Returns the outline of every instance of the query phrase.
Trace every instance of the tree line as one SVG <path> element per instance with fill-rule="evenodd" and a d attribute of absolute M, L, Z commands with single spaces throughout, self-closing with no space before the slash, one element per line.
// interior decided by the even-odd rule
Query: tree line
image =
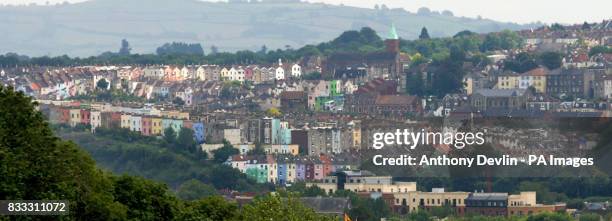
<path fill-rule="evenodd" d="M 234 52 L 219 52 L 215 46 L 211 46 L 210 52 L 206 55 L 200 43 L 187 43 L 177 42 L 167 43 L 159 47 L 154 54 L 133 54 L 127 40 L 122 40 L 120 49 L 116 52 L 106 52 L 97 56 L 81 57 L 70 57 L 66 55 L 52 57 L 48 56 L 32 57 L 10 53 L 0 55 L 0 66 L 6 67 L 23 66 L 70 66 L 103 64 L 114 65 L 137 64 L 143 65 L 162 64 L 199 64 L 206 63 L 223 65 L 234 64 L 271 64 L 276 62 L 280 59 L 291 61 L 296 61 L 301 58 L 316 55 L 328 55 L 340 52 L 359 52 L 364 53 L 383 50 L 384 46 L 382 38 L 372 29 L 367 26 L 361 29 L 345 31 L 336 38 L 328 42 L 307 45 L 297 49 L 288 46 L 283 49 L 270 50 L 264 45 L 258 51 L 242 50 Z M 506 31 L 481 35 L 468 31 L 463 31 L 450 38 L 431 38 L 424 27 L 420 39 L 412 40 L 400 39 L 401 50 L 412 55 L 418 53 L 426 58 L 433 58 L 442 56 L 449 53 L 452 45 L 458 46 L 465 51 L 476 52 L 482 52 L 515 48 L 522 44 L 521 38 L 514 32 Z"/>

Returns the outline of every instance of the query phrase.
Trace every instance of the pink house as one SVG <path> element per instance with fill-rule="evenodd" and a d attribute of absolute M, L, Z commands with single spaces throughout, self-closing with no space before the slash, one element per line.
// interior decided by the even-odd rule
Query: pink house
<path fill-rule="evenodd" d="M 252 81 L 253 79 L 253 67 L 251 66 L 249 66 L 244 69 L 244 74 L 245 80 Z"/>

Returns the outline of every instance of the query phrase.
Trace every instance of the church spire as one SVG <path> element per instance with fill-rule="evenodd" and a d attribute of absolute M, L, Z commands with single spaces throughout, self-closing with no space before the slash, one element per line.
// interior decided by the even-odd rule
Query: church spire
<path fill-rule="evenodd" d="M 397 33 L 396 29 L 393 23 L 391 24 L 391 28 L 389 32 L 389 35 L 388 39 L 392 39 L 396 40 L 400 38 L 399 37 Z"/>

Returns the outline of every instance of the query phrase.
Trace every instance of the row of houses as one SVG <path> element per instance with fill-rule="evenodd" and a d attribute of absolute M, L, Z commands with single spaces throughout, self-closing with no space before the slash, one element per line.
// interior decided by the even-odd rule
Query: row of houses
<path fill-rule="evenodd" d="M 280 58 L 276 65 L 269 66 L 249 65 L 243 66 L 235 65 L 226 67 L 217 65 L 202 65 L 174 66 L 148 66 L 143 68 L 139 67 L 125 67 L 118 70 L 118 75 L 121 79 L 130 80 L 154 79 L 170 81 L 199 80 L 197 81 L 213 80 L 217 81 L 222 80 L 237 81 L 241 82 L 250 81 L 257 83 L 278 80 L 283 80 L 291 78 L 300 78 L 302 74 L 302 68 L 298 63 L 284 64 Z"/>
<path fill-rule="evenodd" d="M 544 67 L 539 67 L 523 73 L 506 72 L 497 76 L 497 81 L 496 88 L 503 89 L 526 89 L 533 87 L 537 93 L 548 94 L 557 97 L 588 98 L 595 98 L 608 99 L 612 98 L 612 77 L 608 74 L 606 69 L 566 69 L 562 68 L 553 70 L 549 70 Z M 473 90 L 467 90 L 470 92 Z"/>
<path fill-rule="evenodd" d="M 194 134 L 194 140 L 198 143 L 204 143 L 205 139 L 205 128 L 203 122 L 195 120 L 190 120 L 189 113 L 175 110 L 164 111 L 153 108 L 136 108 L 118 107 L 107 104 L 94 104 L 74 102 L 46 102 L 44 100 L 39 108 L 48 118 L 50 123 L 55 124 L 65 124 L 74 127 L 78 125 L 85 125 L 90 127 L 93 134 L 97 128 L 124 128 L 141 134 L 145 136 L 159 136 L 163 135 L 166 129 L 171 128 L 178 134 L 183 128 L 188 128 L 193 130 Z"/>
<path fill-rule="evenodd" d="M 326 155 L 322 155 L 315 157 L 299 157 L 288 154 L 280 155 L 247 155 L 241 154 L 230 157 L 225 163 L 245 174 L 252 179 L 259 183 L 272 183 L 284 186 L 299 182 L 322 180 L 327 174 L 331 174 L 337 171 L 348 170 L 356 168 L 355 163 L 358 161 L 330 157 Z"/>

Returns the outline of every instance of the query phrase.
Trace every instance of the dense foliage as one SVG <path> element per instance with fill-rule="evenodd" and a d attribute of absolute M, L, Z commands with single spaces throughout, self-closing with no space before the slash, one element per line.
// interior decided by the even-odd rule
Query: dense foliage
<path fill-rule="evenodd" d="M 511 59 L 506 60 L 504 63 L 504 69 L 512 71 L 519 73 L 523 73 L 538 67 L 539 66 L 543 66 L 549 69 L 556 69 L 561 67 L 563 57 L 560 53 L 556 52 L 545 52 L 538 54 L 532 54 L 524 52 L 521 52 Z"/>
<path fill-rule="evenodd" d="M 241 191 L 267 191 L 266 186 L 256 184 L 253 180 L 247 179 L 245 175 L 237 170 L 222 164 L 215 163 L 207 159 L 206 153 L 196 149 L 192 137 L 180 134 L 192 134 L 186 130 L 181 130 L 178 136 L 171 130 L 166 131 L 163 139 L 144 136 L 126 129 L 112 128 L 114 129 L 97 128 L 95 136 L 86 131 L 76 131 L 71 128 L 65 128 L 56 129 L 59 136 L 65 139 L 74 141 L 90 153 L 99 165 L 115 173 L 141 176 L 168 184 L 171 188 L 186 191 L 184 188 L 193 184 L 194 179 L 202 183 L 211 185 L 216 189 L 229 189 Z M 210 191 L 190 190 L 188 191 L 203 193 L 200 197 L 209 195 Z"/>
<path fill-rule="evenodd" d="M 197 55 L 202 56 L 204 55 L 204 51 L 202 47 L 199 43 L 191 44 L 184 43 L 178 42 L 174 42 L 170 43 L 167 43 L 156 49 L 157 56 L 158 55 Z"/>
<path fill-rule="evenodd" d="M 297 199 L 291 197 L 282 199 L 276 196 L 265 196 L 245 206 L 243 210 L 239 210 L 236 204 L 217 196 L 205 198 L 198 197 L 199 193 L 214 194 L 212 188 L 192 179 L 182 184 L 179 193 L 186 198 L 200 200 L 184 201 L 177 198 L 166 185 L 138 177 L 125 175 L 115 176 L 97 169 L 92 158 L 72 142 L 59 139 L 53 133 L 40 112 L 34 110 L 35 104 L 20 92 L 0 86 L 0 154 L 0 199 L 59 200 L 68 200 L 70 204 L 70 215 L 52 218 L 59 220 L 269 220 L 273 218 L 292 217 L 288 220 L 331 220 L 333 218 L 316 214 L 313 210 L 306 207 Z M 125 163 L 127 167 L 138 167 L 142 163 L 152 166 L 157 163 L 167 167 L 181 166 L 166 163 L 181 154 L 164 153 L 159 146 L 147 150 L 155 141 L 150 138 L 136 136 L 129 133 L 123 136 L 114 135 L 119 144 L 113 146 L 109 141 L 92 148 L 111 148 L 110 154 L 118 148 L 134 158 L 114 158 L 115 162 Z M 217 180 L 228 179 L 233 182 L 240 181 L 225 170 L 217 172 Z M 157 161 L 145 157 L 161 151 L 163 156 Z M 36 217 L 12 217 L 18 220 L 30 220 Z M 213 183 L 216 187 L 224 182 L 220 181 Z M 184 164 L 189 164 L 190 160 L 182 160 Z M 45 221 L 51 217 L 38 217 Z M 135 147 L 127 144 L 141 143 Z M 0 216 L 1 221 L 7 218 Z"/>

